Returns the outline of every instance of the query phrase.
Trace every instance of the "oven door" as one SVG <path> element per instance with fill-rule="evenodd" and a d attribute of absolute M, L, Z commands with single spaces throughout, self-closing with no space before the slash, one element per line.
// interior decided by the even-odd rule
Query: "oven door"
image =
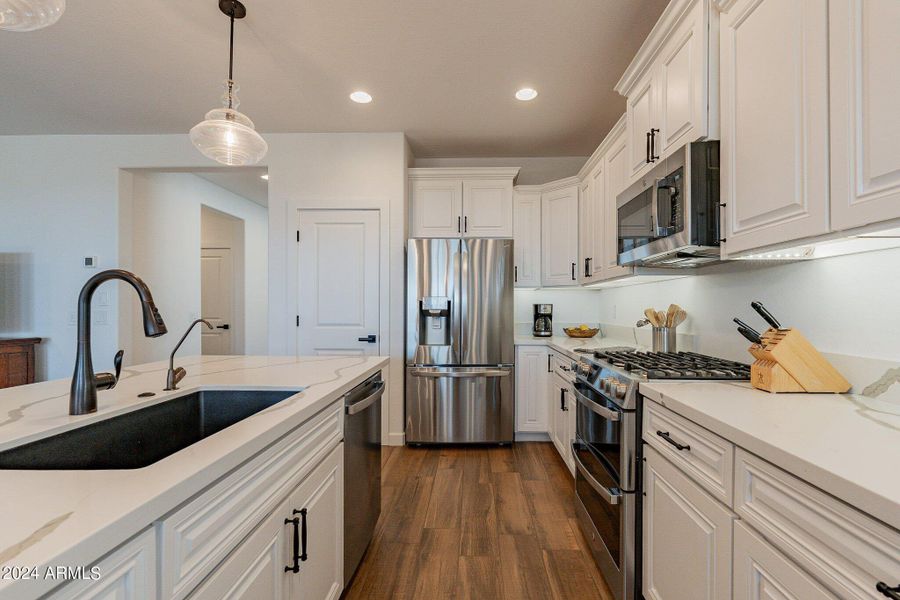
<path fill-rule="evenodd" d="M 576 438 L 571 447 L 576 467 L 576 511 L 580 525 L 597 564 L 617 600 L 633 600 L 635 596 L 635 547 L 636 534 L 634 527 L 636 494 L 632 492 L 624 492 L 616 486 L 615 479 L 603 463 L 583 440 Z"/>
<path fill-rule="evenodd" d="M 624 411 L 619 405 L 596 391 L 585 383 L 576 380 L 572 386 L 573 393 L 577 401 L 576 424 L 576 435 L 605 465 L 610 472 L 615 486 L 629 492 L 635 490 L 635 417 L 635 411 Z"/>

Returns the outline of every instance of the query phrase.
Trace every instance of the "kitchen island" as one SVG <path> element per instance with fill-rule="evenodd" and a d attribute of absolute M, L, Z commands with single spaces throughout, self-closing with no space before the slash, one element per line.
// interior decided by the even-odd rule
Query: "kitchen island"
<path fill-rule="evenodd" d="M 166 598 L 184 597 L 200 586 L 209 598 L 221 592 L 215 585 L 215 568 L 246 534 L 251 542 L 253 525 L 276 510 L 278 503 L 320 465 L 330 460 L 340 472 L 343 407 L 340 396 L 388 364 L 383 357 L 330 357 L 204 356 L 178 359 L 189 373 L 176 391 L 164 392 L 167 364 L 160 362 L 126 368 L 116 388 L 99 393 L 97 413 L 76 417 L 68 415 L 69 380 L 59 380 L 0 391 L 0 451 L 124 413 L 171 400 L 199 390 L 283 390 L 297 392 L 285 400 L 146 467 L 127 470 L 0 470 L 0 506 L 4 526 L 0 532 L 1 598 L 33 599 L 54 590 L 54 597 L 69 597 L 78 591 L 119 576 L 122 589 L 131 591 L 129 598 L 157 597 Z M 109 560 L 121 545 L 138 547 L 121 563 L 129 572 L 100 569 L 99 580 L 92 582 L 91 566 Z M 339 488 L 330 495 L 340 499 L 340 484 L 332 471 L 330 477 Z M 333 532 L 338 547 L 341 532 Z M 56 567 L 73 567 L 65 573 Z M 138 396 L 153 391 L 151 398 Z"/>

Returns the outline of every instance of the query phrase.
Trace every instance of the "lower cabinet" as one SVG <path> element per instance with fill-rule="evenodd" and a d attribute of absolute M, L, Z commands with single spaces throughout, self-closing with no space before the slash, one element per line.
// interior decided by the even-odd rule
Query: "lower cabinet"
<path fill-rule="evenodd" d="M 574 434 L 574 428 L 572 424 L 574 412 L 573 398 L 569 382 L 558 374 L 554 372 L 551 376 L 550 393 L 550 435 L 551 439 L 570 471 L 574 473 L 574 460 L 571 454 L 570 444 Z"/>
<path fill-rule="evenodd" d="M 546 395 L 548 372 L 548 350 L 546 346 L 519 346 L 516 350 L 516 431 L 523 432 L 545 432 L 549 431 L 548 418 L 548 406 Z"/>
<path fill-rule="evenodd" d="M 787 558 L 766 543 L 746 525 L 737 521 L 734 530 L 734 587 L 733 600 L 756 600 L 766 598 L 773 598 L 799 600 L 813 599 L 820 600 L 835 600 L 839 598 L 832 594 L 796 566 Z"/>
<path fill-rule="evenodd" d="M 650 446 L 645 445 L 643 527 L 643 594 L 647 600 L 719 600 L 731 597 L 732 545 L 734 515 L 723 505 L 718 502 Z"/>
<path fill-rule="evenodd" d="M 342 443 L 330 453 L 225 560 L 199 587 L 189 598 L 200 600 L 258 600 L 303 599 L 328 600 L 337 599 L 342 591 L 343 487 L 343 447 Z"/>

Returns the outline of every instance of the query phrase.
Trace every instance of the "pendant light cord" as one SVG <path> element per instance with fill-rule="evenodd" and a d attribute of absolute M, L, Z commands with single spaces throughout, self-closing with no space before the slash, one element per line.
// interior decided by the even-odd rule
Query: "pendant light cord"
<path fill-rule="evenodd" d="M 230 32 L 229 55 L 229 80 L 233 80 L 233 59 L 234 37 L 234 9 L 233 6 L 230 15 Z"/>

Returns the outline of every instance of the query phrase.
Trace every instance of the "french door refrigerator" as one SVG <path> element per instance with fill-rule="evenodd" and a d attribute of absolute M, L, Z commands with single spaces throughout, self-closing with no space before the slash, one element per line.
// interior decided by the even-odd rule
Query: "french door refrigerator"
<path fill-rule="evenodd" d="M 514 266 L 513 243 L 511 239 L 410 239 L 407 244 L 406 385 L 406 443 L 510 443 L 514 436 L 514 315 L 513 300 Z"/>

